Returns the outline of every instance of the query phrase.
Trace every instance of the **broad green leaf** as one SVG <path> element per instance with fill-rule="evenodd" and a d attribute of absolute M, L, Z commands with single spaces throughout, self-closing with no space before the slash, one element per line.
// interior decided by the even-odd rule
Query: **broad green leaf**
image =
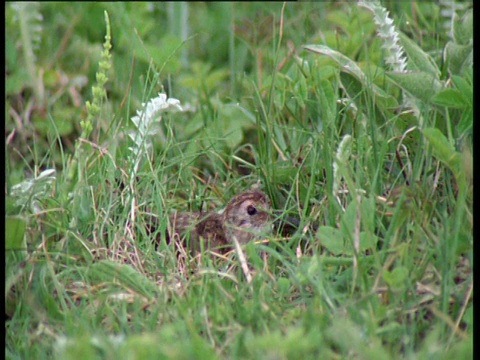
<path fill-rule="evenodd" d="M 337 68 L 331 65 L 331 61 L 329 58 L 325 58 L 326 61 L 321 61 L 319 57 L 314 63 L 316 67 L 314 72 L 313 73 L 317 82 L 319 82 L 322 80 L 330 80 L 334 79 L 337 73 Z"/>
<path fill-rule="evenodd" d="M 316 236 L 319 240 L 321 245 L 325 247 L 329 251 L 335 255 L 339 255 L 343 253 L 345 249 L 344 242 L 344 238 L 340 230 L 332 227 L 326 226 L 321 226 L 318 230 Z"/>
<path fill-rule="evenodd" d="M 287 161 L 275 165 L 275 166 L 273 170 L 274 179 L 274 183 L 286 184 L 287 183 L 292 183 L 298 174 L 299 168 L 295 166 L 291 165 L 291 163 Z"/>
<path fill-rule="evenodd" d="M 152 61 L 156 64 L 157 68 L 162 70 L 166 73 L 175 73 L 180 67 L 180 59 L 181 49 L 179 45 L 182 44 L 181 39 L 173 35 L 167 34 L 162 37 L 158 42 L 162 45 L 158 47 L 158 43 L 153 44 L 151 43 L 144 43 L 134 42 L 137 57 L 147 63 Z"/>
<path fill-rule="evenodd" d="M 469 9 L 460 20 L 457 16 L 455 16 L 453 26 L 453 32 L 454 38 L 456 43 L 463 45 L 468 45 L 473 44 L 473 9 Z"/>
<path fill-rule="evenodd" d="M 357 202 L 353 201 L 349 204 L 344 214 L 343 214 L 340 226 L 342 233 L 346 242 L 344 247 L 343 254 L 348 255 L 354 255 L 353 238 L 355 231 L 356 218 L 360 209 L 360 221 L 361 229 L 359 243 L 359 253 L 369 249 L 375 249 L 378 239 L 373 233 L 373 222 L 374 208 L 375 204 L 371 202 L 367 199 L 363 198 L 359 209 Z M 366 227 L 368 231 L 363 231 Z"/>
<path fill-rule="evenodd" d="M 26 224 L 25 220 L 19 217 L 6 217 L 5 226 L 5 250 L 12 250 L 25 249 L 26 247 L 24 235 L 25 233 Z"/>
<path fill-rule="evenodd" d="M 394 118 L 394 123 L 398 130 L 397 130 L 403 140 L 403 144 L 407 146 L 408 149 L 418 148 L 419 141 L 423 141 L 423 137 L 420 130 L 419 125 L 419 120 L 414 114 L 406 112 L 402 112 L 395 120 Z"/>
<path fill-rule="evenodd" d="M 32 86 L 29 74 L 25 69 L 17 69 L 15 72 L 5 77 L 5 95 L 15 95 L 21 92 L 24 88 Z"/>
<path fill-rule="evenodd" d="M 302 47 L 309 51 L 330 57 L 342 68 L 339 69 L 350 74 L 357 78 L 360 82 L 365 83 L 366 78 L 364 74 L 358 65 L 353 61 L 344 55 L 337 51 L 330 48 L 330 47 L 322 45 L 305 45 Z"/>
<path fill-rule="evenodd" d="M 376 209 L 375 200 L 373 197 L 369 198 L 362 198 L 361 207 L 361 222 L 363 227 L 362 229 L 373 233 L 375 230 L 375 213 Z"/>
<path fill-rule="evenodd" d="M 473 302 L 467 309 L 464 314 L 462 319 L 465 323 L 467 326 L 467 331 L 472 330 L 473 328 L 474 323 L 473 314 Z"/>
<path fill-rule="evenodd" d="M 359 250 L 361 253 L 367 250 L 372 250 L 376 248 L 378 242 L 378 238 L 375 234 L 368 232 L 361 232 L 360 235 L 360 243 Z"/>
<path fill-rule="evenodd" d="M 436 79 L 439 79 L 440 71 L 431 56 L 423 51 L 418 45 L 404 34 L 400 32 L 400 39 L 409 60 L 408 65 L 413 67 L 413 70 L 427 73 Z"/>
<path fill-rule="evenodd" d="M 17 215 L 21 212 L 21 208 L 22 204 L 18 204 L 17 202 L 18 200 L 11 196 L 6 196 L 5 199 L 5 215 Z"/>
<path fill-rule="evenodd" d="M 216 119 L 216 124 L 212 124 L 209 126 L 216 126 L 222 129 L 220 136 L 222 136 L 228 148 L 233 149 L 240 144 L 243 138 L 244 130 L 253 126 L 253 123 L 242 108 L 236 105 L 219 105 L 218 114 L 218 119 Z"/>
<path fill-rule="evenodd" d="M 437 105 L 443 106 L 451 108 L 459 108 L 459 109 L 467 107 L 469 105 L 465 99 L 461 92 L 455 89 L 445 89 L 436 94 L 433 99 L 433 103 Z"/>
<path fill-rule="evenodd" d="M 442 84 L 433 75 L 423 72 L 406 72 L 402 73 L 398 72 L 387 72 L 386 75 L 398 86 L 413 96 L 427 103 L 429 103 L 435 94 L 442 90 Z"/>
<path fill-rule="evenodd" d="M 182 140 L 183 139 L 191 139 L 193 138 L 201 132 L 205 125 L 205 123 L 202 117 L 201 112 L 197 112 L 199 113 L 194 114 L 185 125 L 181 124 L 176 128 L 179 133 L 181 129 Z"/>
<path fill-rule="evenodd" d="M 358 78 L 347 72 L 341 72 L 339 76 L 340 76 L 340 80 L 342 85 L 349 97 L 351 99 L 356 102 L 362 102 L 365 92 L 364 88 Z"/>
<path fill-rule="evenodd" d="M 470 108 L 464 111 L 456 129 L 456 133 L 460 136 L 462 136 L 472 128 L 473 124 L 473 109 L 471 106 Z"/>
<path fill-rule="evenodd" d="M 452 145 L 441 131 L 435 128 L 427 128 L 422 131 L 429 144 L 432 148 L 433 155 L 440 161 L 446 164 L 452 171 L 457 178 L 457 181 L 460 175 L 461 167 L 461 157 L 460 153 L 456 151 Z"/>
<path fill-rule="evenodd" d="M 358 207 L 356 202 L 352 200 L 345 210 L 345 212 L 342 216 L 340 223 L 340 227 L 342 231 L 343 234 L 353 234 L 354 231 L 357 214 Z"/>
<path fill-rule="evenodd" d="M 18 59 L 17 52 L 17 48 L 15 44 L 15 40 L 13 36 L 5 36 L 5 55 L 6 79 L 7 83 L 12 74 L 15 74 L 19 69 L 23 69 L 26 74 L 26 69 L 19 64 Z M 25 75 L 28 76 L 28 74 Z"/>
<path fill-rule="evenodd" d="M 400 290 L 404 288 L 409 275 L 408 269 L 403 266 L 398 266 L 391 272 L 386 270 L 382 273 L 382 277 L 388 286 L 393 290 Z"/>
<path fill-rule="evenodd" d="M 216 69 L 218 70 L 214 70 L 206 76 L 205 81 L 205 85 L 208 91 L 215 89 L 219 84 L 222 81 L 227 77 L 229 73 L 227 69 Z"/>
<path fill-rule="evenodd" d="M 465 73 L 465 77 L 463 77 L 456 75 L 452 75 L 451 79 L 453 83 L 458 90 L 462 95 L 469 105 L 473 106 L 473 87 L 471 75 L 469 72 Z"/>
<path fill-rule="evenodd" d="M 452 74 L 461 74 L 469 69 L 473 67 L 473 45 L 461 45 L 450 42 L 445 46 L 445 56 L 449 71 Z"/>
<path fill-rule="evenodd" d="M 373 85 L 369 85 L 373 91 L 375 104 L 383 111 L 389 109 L 397 109 L 399 105 L 397 99 L 393 96 L 385 91 L 386 86 L 388 81 L 386 78 L 384 69 L 369 62 L 363 62 L 358 64 L 366 76 Z"/>
<path fill-rule="evenodd" d="M 367 250 L 371 250 L 375 249 L 378 239 L 374 234 L 366 232 L 361 232 L 359 235 L 359 254 L 363 253 Z M 347 239 L 346 244 L 345 242 L 345 247 L 342 253 L 343 255 L 352 256 L 354 255 L 354 245 L 351 239 Z M 352 238 L 353 240 L 353 232 L 352 234 Z"/>
<path fill-rule="evenodd" d="M 46 117 L 34 116 L 32 119 L 32 123 L 36 131 L 45 136 L 48 134 L 57 134 L 57 132 L 59 136 L 65 136 L 69 135 L 73 132 L 75 119 L 78 117 L 78 109 L 67 107 L 61 106 L 54 110 L 53 115 L 52 113 L 53 118 L 49 119 L 45 118 Z"/>

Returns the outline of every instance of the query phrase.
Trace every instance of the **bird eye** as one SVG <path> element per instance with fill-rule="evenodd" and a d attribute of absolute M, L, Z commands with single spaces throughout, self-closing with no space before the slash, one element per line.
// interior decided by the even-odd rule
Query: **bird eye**
<path fill-rule="evenodd" d="M 247 213 L 252 216 L 256 214 L 257 214 L 258 211 L 257 210 L 253 205 L 249 205 L 247 208 Z"/>

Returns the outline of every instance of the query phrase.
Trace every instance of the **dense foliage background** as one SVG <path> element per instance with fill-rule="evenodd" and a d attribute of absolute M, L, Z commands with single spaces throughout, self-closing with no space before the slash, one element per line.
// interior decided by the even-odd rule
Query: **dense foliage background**
<path fill-rule="evenodd" d="M 6 343 L 6 358 L 266 358 L 471 358 L 473 337 L 473 239 L 472 234 L 473 12 L 471 2 L 385 2 L 249 3 L 245 2 L 143 3 L 7 3 L 5 43 Z M 286 237 L 274 232 L 264 243 L 245 246 L 249 269 L 242 269 L 234 251 L 224 258 L 178 256 L 172 244 L 165 244 L 166 215 L 173 210 L 219 210 L 233 195 L 253 185 L 261 186 L 281 214 L 297 217 L 301 226 Z M 148 118 L 147 104 L 159 104 L 159 92 L 180 101 L 181 111 L 162 110 Z M 156 229 L 149 227 L 150 218 L 156 218 Z"/>

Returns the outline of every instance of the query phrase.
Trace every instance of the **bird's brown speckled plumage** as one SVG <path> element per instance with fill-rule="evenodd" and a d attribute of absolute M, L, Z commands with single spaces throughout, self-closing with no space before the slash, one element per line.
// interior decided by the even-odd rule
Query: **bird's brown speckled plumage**
<path fill-rule="evenodd" d="M 204 213 L 194 212 L 173 214 L 169 216 L 169 234 L 168 239 L 178 237 L 189 240 L 190 249 L 193 254 L 201 252 L 201 248 L 200 244 L 203 238 L 205 249 L 229 250 L 229 245 L 233 245 L 233 235 L 237 239 L 240 244 L 246 243 L 271 230 L 270 202 L 265 194 L 258 190 L 251 190 L 240 193 L 230 200 L 222 214 L 212 212 L 208 213 Z"/>

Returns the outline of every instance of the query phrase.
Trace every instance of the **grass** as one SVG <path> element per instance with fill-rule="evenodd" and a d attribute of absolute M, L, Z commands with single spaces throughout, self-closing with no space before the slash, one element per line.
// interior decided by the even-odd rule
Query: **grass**
<path fill-rule="evenodd" d="M 472 358 L 473 347 L 473 235 L 471 152 L 471 77 L 468 67 L 456 66 L 463 50 L 451 54 L 442 64 L 442 48 L 473 49 L 462 27 L 469 22 L 466 15 L 458 25 L 453 41 L 443 29 L 439 5 L 432 3 L 394 3 L 389 9 L 397 27 L 419 46 L 406 48 L 410 66 L 426 75 L 443 86 L 427 99 L 410 95 L 433 88 L 390 73 L 371 13 L 350 3 L 276 4 L 273 9 L 261 4 L 190 4 L 168 9 L 162 5 L 94 4 L 43 4 L 25 11 L 6 6 L 7 51 L 6 68 L 6 358 L 14 358 L 302 358 Z M 167 216 L 172 210 L 218 210 L 235 194 L 258 183 L 281 213 L 300 218 L 300 227 L 286 238 L 274 233 L 264 240 L 244 247 L 249 269 L 243 270 L 235 250 L 220 258 L 206 253 L 195 259 L 163 241 Z M 194 111 L 162 114 L 154 136 L 142 138 L 152 145 L 138 152 L 140 163 L 133 158 L 128 131 L 138 131 L 129 119 L 163 89 Z M 99 62 L 108 59 L 113 67 L 107 71 L 106 96 L 91 94 L 91 86 L 79 85 L 84 76 L 93 85 Z M 114 46 L 111 60 L 100 56 L 105 22 L 89 23 L 90 15 L 99 20 L 107 8 Z M 28 78 L 42 73 L 44 101 L 38 88 Z M 177 26 L 185 23 L 185 10 L 191 15 L 187 37 Z M 83 111 L 86 100 L 99 105 L 99 113 Z M 361 70 L 362 76 L 339 65 L 342 60 Z M 25 16 L 23 31 L 15 27 L 14 16 Z M 158 218 L 155 231 L 147 231 L 150 216 Z M 323 44 L 329 48 L 302 50 L 307 44 Z M 35 11 L 44 16 L 39 33 Z M 30 31 L 34 60 L 24 31 Z M 70 85 L 61 85 L 62 73 Z"/>

